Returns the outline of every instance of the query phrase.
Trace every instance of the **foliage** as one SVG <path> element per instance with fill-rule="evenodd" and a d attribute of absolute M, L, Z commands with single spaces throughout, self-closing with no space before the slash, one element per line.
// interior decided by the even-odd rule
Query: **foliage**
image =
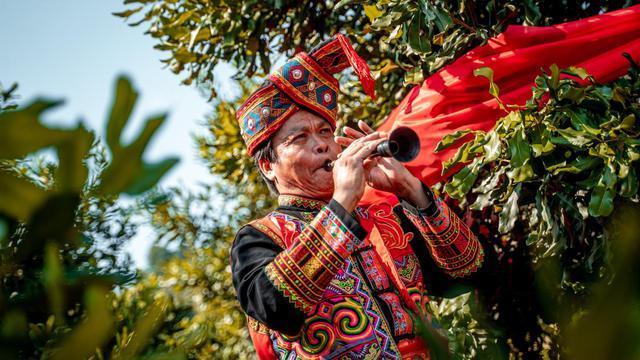
<path fill-rule="evenodd" d="M 374 1 L 344 0 L 336 3 L 331 1 L 245 0 L 217 2 L 204 1 L 126 0 L 127 8 L 115 14 L 128 20 L 131 26 L 146 26 L 158 49 L 167 52 L 165 62 L 174 73 L 183 75 L 186 85 L 194 82 L 211 92 L 216 108 L 208 124 L 210 135 L 198 138 L 201 151 L 213 174 L 223 176 L 221 187 L 239 197 L 228 205 L 244 216 L 253 217 L 271 206 L 266 190 L 245 152 L 233 114 L 243 98 L 227 103 L 220 102 L 214 89 L 213 68 L 221 62 L 228 62 L 238 70 L 236 76 L 245 96 L 273 66 L 297 51 L 306 50 L 337 32 L 345 33 L 372 67 L 378 98 L 373 101 L 364 97 L 350 72 L 342 77 L 341 123 L 346 124 L 362 119 L 375 125 L 380 123 L 405 95 L 409 86 L 421 83 L 424 78 L 511 24 L 546 25 L 582 18 L 630 5 L 632 1 L 466 1 L 384 0 Z M 496 157 L 469 179 L 455 178 L 456 183 L 447 187 L 451 194 L 485 209 L 473 211 L 474 229 L 492 249 L 487 252 L 488 262 L 495 262 L 493 288 L 479 289 L 476 296 L 433 302 L 434 315 L 446 329 L 458 358 L 501 357 L 507 349 L 512 357 L 522 357 L 537 353 L 543 356 L 558 355 L 558 330 L 559 294 L 572 306 L 567 313 L 572 314 L 591 288 L 581 282 L 598 280 L 608 258 L 607 245 L 600 229 L 593 236 L 586 231 L 604 222 L 611 190 L 595 190 L 598 184 L 580 190 L 572 180 L 588 171 L 571 173 L 570 164 L 580 156 L 597 157 L 581 147 L 548 141 L 554 149 L 542 148 L 540 156 L 535 156 L 532 139 L 514 135 L 532 127 L 531 118 L 560 127 L 545 129 L 563 139 L 558 130 L 575 129 L 559 118 L 565 105 L 582 120 L 582 111 L 590 112 L 589 103 L 606 104 L 605 114 L 619 116 L 627 110 L 621 104 L 630 105 L 629 84 L 617 83 L 624 102 L 614 101 L 614 89 L 587 84 L 583 94 L 562 94 L 563 98 L 540 103 L 540 114 L 532 107 L 521 109 L 503 124 L 505 140 L 490 134 L 483 135 L 494 147 L 485 149 Z M 191 226 L 182 206 L 179 212 L 170 205 L 161 222 L 170 225 L 163 236 L 170 239 Z M 553 91 L 545 84 L 538 86 L 539 92 L 559 96 L 561 88 L 581 89 L 576 83 L 554 77 L 553 72 L 539 79 L 551 78 Z M 492 191 L 473 193 L 480 184 L 489 188 L 494 182 L 483 182 L 492 171 L 503 173 L 491 180 L 504 186 Z M 595 193 L 601 195 L 603 206 L 592 206 L 596 213 L 580 219 Z M 612 131 L 616 137 L 632 135 L 612 123 L 610 128 L 593 135 L 598 138 Z M 472 161 L 485 146 L 472 149 L 469 153 L 446 166 Z M 568 237 L 567 219 L 575 219 L 576 235 L 594 237 L 587 240 Z M 234 229 L 229 226 L 219 234 L 220 238 L 230 242 Z M 532 232 L 521 219 L 531 220 L 539 228 Z M 550 163 L 549 151 L 560 156 L 558 162 Z M 565 199 L 552 196 L 553 192 L 576 196 Z M 604 157 L 593 167 L 606 170 Z M 546 192 L 525 191 L 543 185 Z M 547 246 L 554 245 L 549 252 L 533 251 Z M 515 167 L 511 164 L 511 143 L 515 156 Z M 616 194 L 621 194 L 620 182 L 615 181 Z M 571 189 L 556 188 L 552 184 L 569 185 Z M 555 171 L 545 168 L 564 162 Z M 191 244 L 186 236 L 179 244 Z M 516 212 L 521 218 L 505 216 Z M 577 95 L 587 100 L 577 103 Z M 536 194 L 542 199 L 538 209 Z M 196 255 L 188 251 L 184 259 Z M 615 177 L 621 179 L 619 172 L 616 167 Z M 538 217 L 524 217 L 535 212 Z M 572 151 L 565 157 L 565 149 Z M 605 189 L 612 183 L 603 183 Z"/>
<path fill-rule="evenodd" d="M 147 34 L 157 40 L 156 48 L 171 54 L 164 61 L 175 74 L 187 74 L 183 82 L 190 84 L 195 80 L 212 92 L 211 98 L 216 97 L 213 81 L 213 69 L 219 62 L 228 62 L 238 69 L 237 79 L 247 79 L 268 74 L 281 59 L 299 51 L 306 50 L 337 32 L 341 32 L 349 36 L 362 56 L 372 65 L 377 81 L 378 98 L 374 103 L 363 96 L 351 80 L 347 85 L 340 103 L 350 105 L 341 111 L 341 118 L 347 122 L 362 119 L 377 123 L 401 100 L 409 84 L 420 84 L 423 78 L 450 62 L 464 52 L 502 31 L 509 24 L 546 25 L 581 18 L 627 5 L 625 1 L 566 2 L 521 0 L 515 1 L 468 1 L 384 0 L 374 1 L 352 0 L 333 1 L 249 0 L 217 2 L 198 0 L 176 2 L 163 0 L 126 0 L 127 8 L 113 14 L 128 20 L 131 26 L 147 25 Z"/>
<path fill-rule="evenodd" d="M 185 251 L 181 257 L 174 257 L 158 266 L 158 271 L 147 274 L 143 279 L 127 289 L 114 301 L 113 306 L 117 313 L 119 331 L 115 348 L 117 353 L 120 344 L 127 344 L 136 333 L 134 329 L 138 321 L 148 309 L 152 309 L 159 298 L 165 299 L 165 306 L 160 314 L 156 329 L 142 355 L 165 352 L 182 353 L 190 358 L 207 359 L 235 358 L 240 357 L 249 358 L 253 353 L 253 347 L 249 341 L 244 315 L 235 298 L 228 261 L 228 246 L 218 248 L 199 248 Z"/>
<path fill-rule="evenodd" d="M 492 131 L 463 131 L 444 137 L 437 150 L 445 149 L 471 134 L 472 139 L 461 146 L 454 157 L 443 165 L 443 172 L 464 163 L 463 168 L 447 182 L 444 189 L 452 197 L 469 204 L 469 208 L 480 212 L 475 216 L 491 219 L 488 223 L 500 237 L 500 243 L 525 242 L 530 258 L 513 259 L 530 264 L 537 273 L 536 285 L 545 298 L 537 312 L 545 326 L 559 326 L 562 331 L 574 315 L 582 310 L 589 286 L 602 278 L 612 278 L 611 268 L 608 263 L 612 238 L 603 229 L 614 209 L 626 202 L 638 202 L 638 171 L 640 155 L 639 141 L 640 129 L 635 120 L 640 114 L 640 68 L 630 57 L 631 65 L 628 76 L 608 85 L 597 85 L 583 69 L 570 68 L 562 71 L 554 65 L 545 73 L 537 77 L 532 97 L 524 107 L 502 106 L 512 110 L 499 120 Z M 489 78 L 492 93 L 497 96 L 499 88 L 491 82 L 491 69 L 483 68 L 475 73 Z"/>
<path fill-rule="evenodd" d="M 141 158 L 150 139 L 164 120 L 164 116 L 151 118 L 139 136 L 129 145 L 120 144 L 120 134 L 128 120 L 137 95 L 126 78 L 120 78 L 117 83 L 115 97 L 106 129 L 106 148 L 91 150 L 96 144 L 93 133 L 79 124 L 75 129 L 61 129 L 44 126 L 41 121 L 44 113 L 58 106 L 61 102 L 39 99 L 22 108 L 7 107 L 5 95 L 0 118 L 3 130 L 0 134 L 0 242 L 0 275 L 2 282 L 0 289 L 0 352 L 3 358 L 29 358 L 50 357 L 63 359 L 88 357 L 112 338 L 114 322 L 108 304 L 109 291 L 115 286 L 125 284 L 133 279 L 127 260 L 118 260 L 119 247 L 134 231 L 126 215 L 126 209 L 120 209 L 114 203 L 121 193 L 139 194 L 151 188 L 176 160 L 168 159 L 156 164 L 148 164 Z M 53 161 L 46 160 L 41 155 L 44 149 L 52 149 Z M 124 217 L 112 222 L 114 216 Z"/>
<path fill-rule="evenodd" d="M 18 85 L 17 83 L 13 83 L 9 88 L 5 90 L 0 83 L 0 111 L 3 111 L 15 109 L 17 106 L 15 103 L 15 92 L 17 91 Z"/>

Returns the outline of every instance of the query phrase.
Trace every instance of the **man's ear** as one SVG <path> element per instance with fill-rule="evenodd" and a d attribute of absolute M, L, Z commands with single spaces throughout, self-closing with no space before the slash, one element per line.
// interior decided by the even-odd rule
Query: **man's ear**
<path fill-rule="evenodd" d="M 266 178 L 273 182 L 275 179 L 275 174 L 273 170 L 273 167 L 271 162 L 265 159 L 259 159 L 258 161 L 258 165 L 260 170 L 264 175 Z"/>

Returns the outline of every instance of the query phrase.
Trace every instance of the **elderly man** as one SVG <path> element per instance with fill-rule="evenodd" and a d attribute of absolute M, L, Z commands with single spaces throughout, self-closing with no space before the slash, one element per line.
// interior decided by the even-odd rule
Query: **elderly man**
<path fill-rule="evenodd" d="M 338 35 L 307 54 L 300 53 L 269 77 L 268 81 L 245 102 L 237 114 L 243 137 L 263 176 L 272 191 L 278 195 L 278 208 L 263 218 L 254 221 L 239 229 L 231 251 L 233 280 L 239 301 L 248 317 L 251 336 L 260 359 L 331 359 L 428 358 L 429 352 L 418 332 L 418 322 L 428 320 L 426 306 L 428 293 L 441 294 L 453 283 L 477 270 L 483 261 L 482 247 L 466 225 L 434 194 L 396 160 L 373 156 L 376 146 L 387 138 L 387 134 L 374 131 L 361 121 L 358 130 L 346 128 L 344 137 L 334 136 L 338 83 L 332 75 L 352 65 L 367 91 L 372 95 L 372 84 L 367 66 L 356 54 L 343 36 Z M 358 205 L 366 185 L 396 195 L 396 201 L 362 207 Z"/>

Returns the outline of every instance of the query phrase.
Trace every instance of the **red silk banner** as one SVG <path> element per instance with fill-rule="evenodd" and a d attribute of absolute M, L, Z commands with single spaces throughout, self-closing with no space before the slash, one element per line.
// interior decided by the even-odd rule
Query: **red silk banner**
<path fill-rule="evenodd" d="M 467 129 L 488 131 L 492 129 L 498 119 L 506 114 L 489 93 L 489 83 L 486 78 L 473 76 L 474 70 L 481 67 L 493 68 L 495 83 L 500 87 L 500 98 L 506 104 L 524 105 L 531 96 L 535 77 L 555 63 L 561 68 L 572 66 L 585 68 L 600 84 L 610 82 L 624 75 L 631 64 L 621 55 L 627 51 L 635 60 L 640 60 L 640 5 L 580 20 L 547 27 L 509 26 L 506 31 L 473 50 L 426 79 L 420 87 L 416 86 L 390 114 L 378 130 L 389 131 L 398 126 L 409 126 L 418 133 L 421 143 L 421 152 L 417 159 L 407 164 L 407 168 L 416 176 L 430 186 L 453 174 L 441 175 L 441 163 L 455 155 L 458 145 L 438 153 L 434 153 L 437 144 L 445 135 Z M 391 195 L 368 188 L 360 204 L 365 205 L 380 201 L 390 201 Z"/>

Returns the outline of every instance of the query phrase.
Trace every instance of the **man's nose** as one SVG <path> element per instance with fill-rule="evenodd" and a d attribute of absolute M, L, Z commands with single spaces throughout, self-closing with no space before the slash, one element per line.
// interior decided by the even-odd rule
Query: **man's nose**
<path fill-rule="evenodd" d="M 328 152 L 329 148 L 329 145 L 327 140 L 319 136 L 314 136 L 314 152 L 319 153 L 324 153 Z"/>

